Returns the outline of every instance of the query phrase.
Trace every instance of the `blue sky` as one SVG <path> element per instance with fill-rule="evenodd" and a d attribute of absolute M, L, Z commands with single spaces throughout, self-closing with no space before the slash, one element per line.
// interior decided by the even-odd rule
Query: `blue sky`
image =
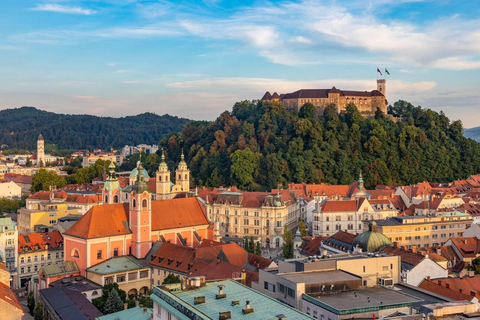
<path fill-rule="evenodd" d="M 333 86 L 347 90 L 371 90 L 376 88 L 377 68 L 390 70 L 387 80 L 387 98 L 391 104 L 400 99 L 439 111 L 443 110 L 452 120 L 461 119 L 465 127 L 480 126 L 480 3 L 476 1 L 355 0 L 347 1 L 229 1 L 215 0 L 193 1 L 89 0 L 34 0 L 0 1 L 0 108 L 11 108 L 29 105 L 53 112 L 118 116 L 132 115 L 148 111 L 160 114 L 166 113 L 196 119 L 211 120 L 238 101 L 260 98 L 265 91 L 285 93 L 304 88 L 329 88 Z"/>

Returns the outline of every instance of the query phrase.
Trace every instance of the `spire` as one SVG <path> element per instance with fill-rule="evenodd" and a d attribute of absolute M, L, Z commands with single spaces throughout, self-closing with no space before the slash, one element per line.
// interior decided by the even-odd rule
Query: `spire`
<path fill-rule="evenodd" d="M 137 177 L 135 182 L 133 186 L 133 190 L 138 194 L 142 193 L 145 191 L 150 192 L 149 188 L 145 180 L 144 171 L 144 169 L 141 163 L 141 161 L 137 161 Z"/>
<path fill-rule="evenodd" d="M 109 170 L 107 179 L 106 180 L 104 185 L 105 189 L 109 191 L 120 188 L 120 185 L 116 176 L 115 171 L 115 166 L 114 162 L 111 162 L 109 166 Z"/>
<path fill-rule="evenodd" d="M 359 190 L 363 191 L 364 189 L 364 183 L 362 173 L 362 171 L 360 171 L 358 181 L 358 186 Z"/>
<path fill-rule="evenodd" d="M 162 149 L 161 162 L 159 166 L 160 167 L 167 167 L 167 165 L 165 161 L 165 153 L 163 147 Z"/>
<path fill-rule="evenodd" d="M 181 156 L 181 160 L 179 164 L 179 165 L 184 166 L 186 166 L 185 158 L 184 156 L 183 147 L 182 149 Z"/>

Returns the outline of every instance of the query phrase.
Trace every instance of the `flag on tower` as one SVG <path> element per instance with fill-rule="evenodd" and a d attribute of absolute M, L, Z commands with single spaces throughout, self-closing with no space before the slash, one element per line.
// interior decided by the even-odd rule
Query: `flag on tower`
<path fill-rule="evenodd" d="M 389 71 L 385 68 L 385 73 L 388 75 L 390 75 Z"/>
<path fill-rule="evenodd" d="M 381 74 L 379 75 L 383 75 L 381 71 L 380 71 L 378 67 L 377 68 L 377 72 Z"/>

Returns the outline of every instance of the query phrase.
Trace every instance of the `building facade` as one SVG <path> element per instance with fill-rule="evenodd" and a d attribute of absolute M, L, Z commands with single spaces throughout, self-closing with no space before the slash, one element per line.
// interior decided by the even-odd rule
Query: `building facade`
<path fill-rule="evenodd" d="M 4 262 L 7 269 L 10 272 L 12 279 L 17 275 L 18 247 L 18 230 L 17 225 L 13 222 L 11 218 L 0 218 L 0 259 Z M 14 288 L 13 283 L 10 286 Z"/>

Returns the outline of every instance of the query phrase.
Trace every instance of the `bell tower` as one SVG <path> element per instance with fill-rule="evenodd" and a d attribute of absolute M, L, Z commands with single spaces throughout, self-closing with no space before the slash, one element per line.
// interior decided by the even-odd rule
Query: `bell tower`
<path fill-rule="evenodd" d="M 37 140 L 37 167 L 41 167 L 45 166 L 45 156 L 44 139 L 42 135 L 43 134 L 40 134 Z"/>
<path fill-rule="evenodd" d="M 175 173 L 176 177 L 176 184 L 181 186 L 183 192 L 189 192 L 190 190 L 190 172 L 185 161 L 184 156 L 183 150 L 182 148 L 181 160 Z"/>
<path fill-rule="evenodd" d="M 170 177 L 170 172 L 167 165 L 165 161 L 165 154 L 162 148 L 161 162 L 159 165 L 158 171 L 156 173 L 156 190 L 157 200 L 161 200 L 170 199 L 171 197 L 170 182 L 171 184 Z"/>
<path fill-rule="evenodd" d="M 386 98 L 386 79 L 377 79 L 377 90 L 383 94 Z"/>
<path fill-rule="evenodd" d="M 115 173 L 115 166 L 113 162 L 111 162 L 109 166 L 109 171 L 108 176 L 106 179 L 102 193 L 103 197 L 104 204 L 106 204 L 119 203 L 121 198 L 120 189 L 120 185 Z"/>
<path fill-rule="evenodd" d="M 137 178 L 132 188 L 129 206 L 129 225 L 132 233 L 131 248 L 131 254 L 140 260 L 145 257 L 151 247 L 151 195 L 143 173 L 144 170 L 139 160 L 137 163 Z"/>

